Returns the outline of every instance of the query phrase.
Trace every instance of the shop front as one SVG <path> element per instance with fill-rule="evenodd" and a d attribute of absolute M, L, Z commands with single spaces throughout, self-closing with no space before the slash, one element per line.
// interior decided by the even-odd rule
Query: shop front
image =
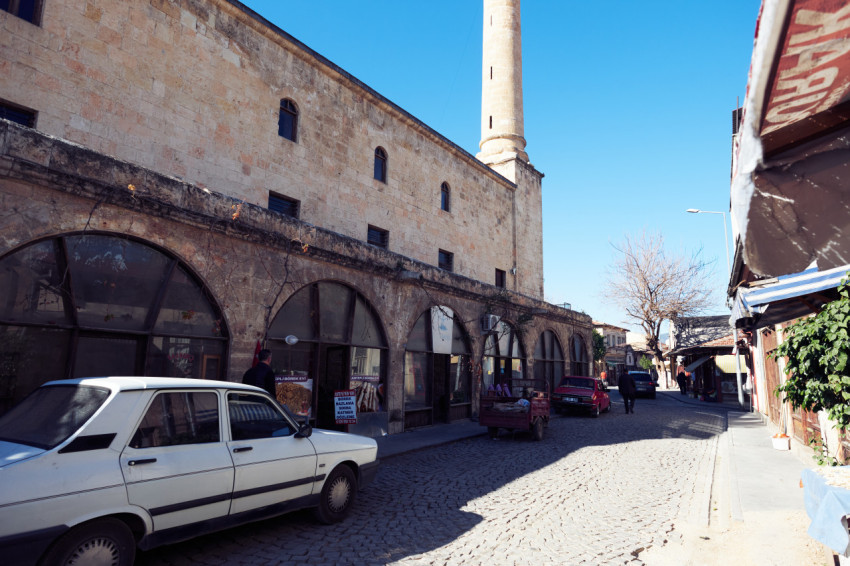
<path fill-rule="evenodd" d="M 388 418 L 385 395 L 386 339 L 379 320 L 371 306 L 362 295 L 346 285 L 329 281 L 321 281 L 302 288 L 286 301 L 269 327 L 267 346 L 272 352 L 272 367 L 275 373 L 277 399 L 300 417 L 311 421 L 319 428 L 344 431 L 375 437 L 387 434 Z M 352 391 L 356 401 L 356 423 L 339 423 L 335 413 L 337 392 Z"/>
<path fill-rule="evenodd" d="M 0 413 L 4 412 L 44 382 L 56 379 L 118 375 L 152 375 L 212 379 L 224 379 L 228 341 L 226 325 L 216 302 L 187 266 L 168 253 L 143 241 L 123 235 L 89 232 L 62 235 L 27 244 L 13 250 L 0 259 L 0 289 L 4 290 L 0 304 Z"/>
<path fill-rule="evenodd" d="M 404 392 L 405 414 L 405 429 L 414 428 L 431 424 L 451 422 L 470 417 L 472 408 L 472 394 L 471 385 L 472 363 L 470 343 L 461 322 L 451 308 L 444 306 L 434 306 L 420 315 L 408 337 L 405 354 Z"/>

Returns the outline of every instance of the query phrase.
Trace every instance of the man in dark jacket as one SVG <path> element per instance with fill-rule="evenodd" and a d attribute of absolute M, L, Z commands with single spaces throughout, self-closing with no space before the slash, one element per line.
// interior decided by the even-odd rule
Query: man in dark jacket
<path fill-rule="evenodd" d="M 626 414 L 634 413 L 634 407 L 636 395 L 636 387 L 634 377 L 627 372 L 620 377 L 619 380 L 618 389 L 624 401 Z"/>
<path fill-rule="evenodd" d="M 275 377 L 274 372 L 270 366 L 272 357 L 271 351 L 267 349 L 262 349 L 258 354 L 259 363 L 255 366 L 245 372 L 242 379 L 242 383 L 259 387 L 265 390 L 274 397 L 276 396 L 275 387 Z"/>

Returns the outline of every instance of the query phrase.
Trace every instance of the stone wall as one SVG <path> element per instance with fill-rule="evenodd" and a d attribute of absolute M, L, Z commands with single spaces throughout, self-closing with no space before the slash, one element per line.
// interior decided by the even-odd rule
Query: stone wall
<path fill-rule="evenodd" d="M 536 298 L 543 298 L 540 175 L 531 168 L 515 185 L 336 66 L 236 2 L 221 0 L 190 0 L 135 2 L 53 0 L 45 3 L 42 26 L 35 26 L 0 11 L 1 98 L 38 111 L 36 129 L 249 204 L 266 206 L 270 190 L 301 201 L 301 219 L 356 240 L 365 241 L 369 224 L 389 231 L 389 250 L 435 266 L 439 248 L 454 253 L 454 270 L 463 276 L 490 283 L 497 268 L 508 272 L 508 288 Z M 277 121 L 282 98 L 293 99 L 300 113 L 296 143 L 277 135 Z M 388 152 L 388 183 L 373 180 L 374 151 L 379 145 Z M 446 181 L 452 189 L 451 213 L 440 211 L 440 186 Z M 518 277 L 509 274 L 516 264 Z"/>
<path fill-rule="evenodd" d="M 267 325 L 287 299 L 302 286 L 321 280 L 340 281 L 358 290 L 374 308 L 388 340 L 389 413 L 403 414 L 404 353 L 408 335 L 418 317 L 431 306 L 444 305 L 456 312 L 470 338 L 474 360 L 480 361 L 485 343 L 477 322 L 484 312 L 495 312 L 517 327 L 526 359 L 528 376 L 533 374 L 533 352 L 539 336 L 545 329 L 555 332 L 568 359 L 570 338 L 578 332 L 590 348 L 591 318 L 517 293 L 497 288 L 364 243 L 217 193 L 0 119 L 0 258 L 36 240 L 62 234 L 88 232 L 123 234 L 156 246 L 181 260 L 206 287 L 221 310 L 228 335 L 227 378 L 237 381 L 250 363 L 256 341 L 264 337 Z M 391 417 L 390 432 L 400 432 L 404 423 Z"/>

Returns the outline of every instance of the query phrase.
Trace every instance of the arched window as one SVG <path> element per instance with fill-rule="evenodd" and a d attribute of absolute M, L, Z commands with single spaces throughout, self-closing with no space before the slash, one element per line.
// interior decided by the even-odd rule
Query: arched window
<path fill-rule="evenodd" d="M 434 306 L 419 317 L 408 337 L 405 355 L 405 428 L 429 425 L 438 422 L 448 422 L 469 417 L 471 413 L 471 348 L 461 322 L 449 307 Z"/>
<path fill-rule="evenodd" d="M 356 390 L 357 422 L 348 425 L 349 432 L 376 437 L 388 433 L 385 383 L 387 346 L 379 318 L 367 300 L 356 291 L 340 283 L 321 281 L 302 288 L 287 300 L 270 325 L 268 347 L 272 352 L 272 366 L 276 375 L 278 401 L 286 405 L 298 415 L 313 420 L 319 428 L 341 429 L 345 426 L 335 424 L 334 405 L 334 391 Z"/>
<path fill-rule="evenodd" d="M 0 259 L 0 382 L 0 414 L 44 382 L 53 379 L 113 375 L 144 375 L 220 379 L 224 377 L 227 332 L 219 309 L 207 291 L 181 262 L 160 250 L 138 241 L 110 234 L 88 233 L 56 237 L 25 246 Z"/>
<path fill-rule="evenodd" d="M 576 334 L 572 336 L 571 345 L 571 375 L 578 376 L 589 376 L 589 364 L 587 348 L 583 336 Z"/>
<path fill-rule="evenodd" d="M 298 111 L 296 106 L 292 100 L 288 99 L 282 99 L 280 103 L 279 124 L 279 135 L 291 141 L 296 142 L 298 119 Z"/>
<path fill-rule="evenodd" d="M 448 212 L 450 212 L 450 204 L 451 206 L 450 197 L 450 189 L 449 185 L 444 181 L 441 186 L 441 195 L 440 200 L 441 206 L 441 210 Z"/>
<path fill-rule="evenodd" d="M 535 347 L 534 358 L 534 372 L 535 380 L 546 383 L 551 393 L 564 375 L 564 357 L 560 343 L 553 331 L 546 330 L 541 334 Z"/>
<path fill-rule="evenodd" d="M 375 150 L 374 165 L 374 179 L 386 183 L 387 181 L 387 152 L 381 147 L 377 147 Z"/>
<path fill-rule="evenodd" d="M 511 392 L 514 396 L 521 396 L 523 392 L 518 389 L 526 384 L 517 385 L 517 382 L 524 379 L 524 372 L 523 361 L 525 357 L 519 338 L 512 325 L 504 321 L 499 321 L 494 330 L 486 337 L 482 370 L 482 392 L 496 386 L 508 384 L 512 387 Z"/>

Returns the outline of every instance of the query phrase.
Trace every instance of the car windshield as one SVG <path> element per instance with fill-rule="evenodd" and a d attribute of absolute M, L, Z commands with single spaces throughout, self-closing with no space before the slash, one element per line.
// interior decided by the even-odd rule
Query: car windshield
<path fill-rule="evenodd" d="M 577 387 L 581 388 L 594 389 L 594 383 L 592 379 L 571 377 L 566 377 L 561 381 L 560 386 L 563 387 Z"/>
<path fill-rule="evenodd" d="M 88 421 L 109 396 L 110 392 L 107 388 L 76 385 L 64 385 L 38 388 L 20 403 L 0 418 L 0 440 L 26 445 L 48 450 L 62 443 Z"/>

